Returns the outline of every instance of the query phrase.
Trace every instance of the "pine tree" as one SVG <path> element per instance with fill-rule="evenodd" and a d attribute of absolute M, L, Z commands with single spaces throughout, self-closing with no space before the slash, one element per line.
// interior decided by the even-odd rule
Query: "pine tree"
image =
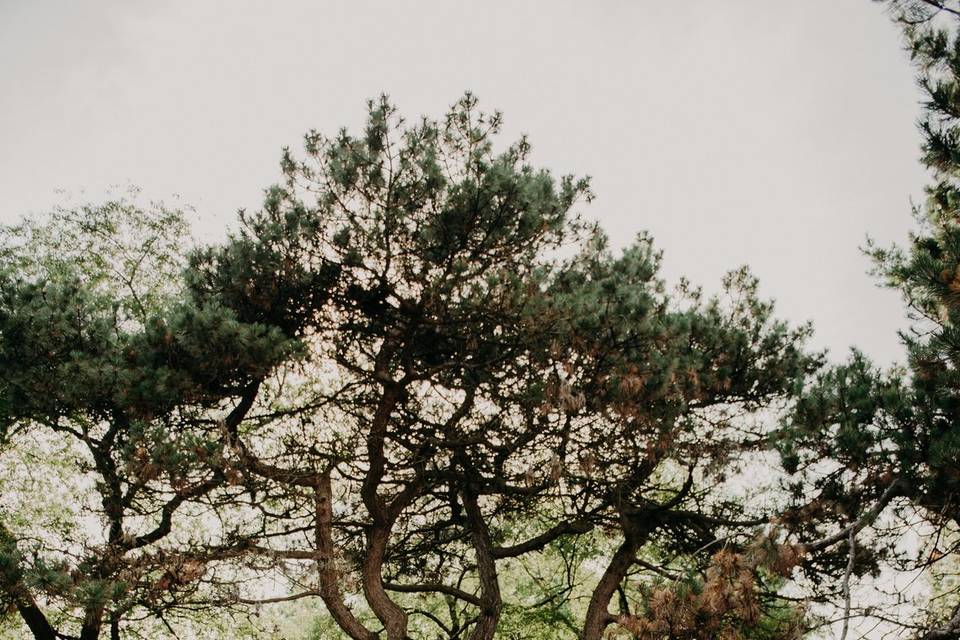
<path fill-rule="evenodd" d="M 373 639 L 381 626 L 389 640 L 442 634 L 479 640 L 494 637 L 505 606 L 499 568 L 553 544 L 595 530 L 614 548 L 580 625 L 582 638 L 597 639 L 612 625 L 640 629 L 650 604 L 635 573 L 654 548 L 670 559 L 665 565 L 706 571 L 720 546 L 743 559 L 773 513 L 725 498 L 715 485 L 736 467 L 736 458 L 768 449 L 764 428 L 746 419 L 786 401 L 820 360 L 803 349 L 809 328 L 792 329 L 773 318 L 771 305 L 757 298 L 755 281 L 743 270 L 729 276 L 726 299 L 705 299 L 689 286 L 674 298 L 657 275 L 659 257 L 645 236 L 616 256 L 601 231 L 578 217 L 572 209 L 591 195 L 586 180 L 553 176 L 529 165 L 527 140 L 495 150 L 501 116 L 479 112 L 475 97 L 466 95 L 443 120 L 406 124 L 386 98 L 371 102 L 366 129 L 359 135 L 307 135 L 305 159 L 284 155 L 285 182 L 269 190 L 262 210 L 244 216 L 245 227 L 225 246 L 197 254 L 191 265 L 191 289 L 224 301 L 240 321 L 304 328 L 306 346 L 301 367 L 276 410 L 297 418 L 266 437 L 262 430 L 245 434 L 240 424 L 228 432 L 230 446 L 239 451 L 245 470 L 288 489 L 277 528 L 313 530 L 314 539 L 274 537 L 266 556 L 315 562 L 318 586 L 301 594 L 320 596 L 339 627 L 352 639 Z M 785 617 L 765 611 L 718 607 L 712 624 L 730 637 L 746 637 L 757 624 Z M 749 593 L 777 590 L 756 561 L 742 560 Z M 691 614 L 688 625 L 707 624 L 712 610 L 704 605 Z M 286 295 L 309 280 L 323 285 L 301 298 Z M 624 596 L 617 614 L 608 611 L 612 597 L 626 588 L 635 606 Z M 778 629 L 783 638 L 794 632 L 790 615 Z"/>
<path fill-rule="evenodd" d="M 822 361 L 804 345 L 811 328 L 780 322 L 745 268 L 727 274 L 721 295 L 708 297 L 684 281 L 671 290 L 658 274 L 661 257 L 646 234 L 615 252 L 600 228 L 578 216 L 575 208 L 592 197 L 588 180 L 534 168 L 526 138 L 498 148 L 501 114 L 485 114 L 468 93 L 439 121 L 424 118 L 408 125 L 386 98 L 370 101 L 366 128 L 358 135 L 308 133 L 304 157 L 283 153 L 283 182 L 266 190 L 262 208 L 241 214 L 239 229 L 222 243 L 183 252 L 177 214 L 116 204 L 56 215 L 51 223 L 8 230 L 0 277 L 0 414 L 5 435 L 52 434 L 77 446 L 77 477 L 91 479 L 99 502 L 90 514 L 107 531 L 103 540 L 87 540 L 82 555 L 31 546 L 27 536 L 0 518 L 0 593 L 40 639 L 78 630 L 84 640 L 134 627 L 133 619 L 152 616 L 166 622 L 181 611 L 319 597 L 337 628 L 354 640 L 450 637 L 488 640 L 524 619 L 593 640 L 615 633 L 648 637 L 794 639 L 803 628 L 803 613 L 778 594 L 794 568 L 830 575 L 836 542 L 826 514 L 801 486 L 793 512 L 783 502 L 737 491 L 737 477 L 769 462 L 774 427 Z M 506 583 L 543 554 L 564 567 L 549 580 Z M 288 577 L 292 591 L 276 599 L 238 583 L 280 575 Z M 805 452 L 806 440 L 781 436 L 784 453 Z M 512 601 L 526 591 L 545 594 L 536 601 Z"/>
<path fill-rule="evenodd" d="M 106 629 L 118 639 L 128 620 L 152 615 L 164 619 L 209 601 L 214 563 L 229 559 L 257 526 L 226 527 L 204 534 L 200 512 L 241 503 L 241 490 L 230 482 L 233 470 L 222 444 L 222 431 L 241 420 L 251 405 L 236 399 L 294 351 L 294 340 L 273 326 L 241 323 L 217 301 L 188 295 L 182 285 L 183 245 L 187 229 L 184 213 L 157 205 L 139 206 L 126 197 L 102 205 L 57 209 L 44 221 L 30 221 L 4 230 L 0 264 L 0 433 L 9 447 L 40 441 L 39 456 L 63 456 L 64 496 L 74 493 L 81 503 L 62 506 L 76 510 L 76 519 L 64 518 L 63 529 L 45 530 L 16 512 L 0 513 L 0 599 L 9 612 L 17 612 L 37 640 L 71 637 L 94 640 Z M 16 496 L 29 497 L 29 489 L 12 484 L 4 489 Z M 27 477 L 44 475 L 41 462 Z M 57 496 L 43 496 L 55 509 Z"/>
<path fill-rule="evenodd" d="M 838 511 L 851 542 L 821 558 L 839 577 L 847 554 L 856 576 L 874 570 L 887 560 L 900 570 L 930 567 L 956 558 L 956 549 L 946 552 L 937 545 L 947 545 L 960 523 L 960 411 L 960 332 L 960 277 L 960 172 L 960 39 L 957 31 L 960 8 L 956 3 L 921 0 L 895 0 L 885 4 L 902 28 L 907 48 L 918 71 L 918 82 L 924 98 L 920 127 L 923 143 L 922 159 L 932 176 L 925 203 L 914 210 L 919 228 L 906 247 L 883 248 L 871 243 L 867 249 L 884 284 L 900 291 L 909 310 L 913 326 L 900 334 L 907 353 L 907 367 L 881 371 L 864 355 L 855 351 L 847 363 L 822 371 L 798 403 L 792 422 L 784 431 L 781 446 L 786 467 L 809 480 L 812 490 L 819 493 L 818 508 Z M 922 559 L 896 558 L 899 535 L 875 531 L 871 539 L 854 541 L 859 532 L 883 513 L 906 525 L 919 513 L 934 532 Z M 960 638 L 960 611 L 955 592 L 941 594 L 939 608 L 919 612 L 927 618 L 909 624 L 927 628 L 917 638 Z M 798 508 L 793 519 L 798 530 L 809 529 L 811 523 Z M 836 463 L 827 474 L 821 469 L 824 459 Z"/>

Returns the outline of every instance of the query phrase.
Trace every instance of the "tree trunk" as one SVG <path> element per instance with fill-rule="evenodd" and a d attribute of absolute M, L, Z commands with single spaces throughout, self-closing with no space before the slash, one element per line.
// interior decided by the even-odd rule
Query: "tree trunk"
<path fill-rule="evenodd" d="M 0 576 L 0 587 L 14 602 L 18 612 L 36 640 L 57 640 L 57 634 L 37 605 L 32 595 L 23 580 L 23 573 L 19 563 L 19 555 L 16 539 L 4 525 L 0 522 L 0 550 L 7 558 L 9 565 Z"/>
<path fill-rule="evenodd" d="M 615 553 L 593 592 L 586 615 L 582 635 L 582 640 L 601 640 L 603 633 L 607 626 L 615 620 L 615 616 L 609 613 L 609 604 L 618 586 L 626 575 L 634 561 L 636 553 L 640 545 L 632 536 L 628 536 Z"/>
<path fill-rule="evenodd" d="M 103 610 L 99 608 L 87 610 L 85 616 L 80 636 L 80 640 L 98 640 L 102 626 Z"/>
<path fill-rule="evenodd" d="M 390 380 L 387 364 L 394 349 L 393 344 L 385 343 L 381 348 L 375 367 L 375 374 L 384 386 L 382 396 L 372 419 L 366 440 L 368 460 L 368 467 L 361 490 L 361 497 L 373 521 L 367 532 L 366 551 L 361 573 L 365 597 L 372 610 L 384 626 L 388 640 L 407 640 L 408 617 L 405 611 L 392 601 L 383 586 L 382 569 L 391 530 L 402 505 L 389 508 L 379 494 L 378 490 L 386 470 L 385 441 L 390 417 L 401 395 L 401 389 Z"/>
<path fill-rule="evenodd" d="M 319 477 L 315 489 L 316 545 L 319 556 L 317 561 L 319 576 L 321 597 L 327 609 L 340 628 L 354 640 L 376 640 L 376 635 L 365 628 L 346 605 L 339 587 L 339 576 L 335 565 L 335 553 L 332 535 L 332 493 L 330 472 L 326 471 Z"/>
<path fill-rule="evenodd" d="M 18 597 L 16 606 L 20 615 L 30 630 L 36 640 L 57 640 L 57 634 L 38 607 L 33 603 L 32 599 L 26 602 L 22 602 Z"/>
<path fill-rule="evenodd" d="M 470 640 L 492 640 L 496 631 L 502 609 L 502 601 L 495 560 L 492 553 L 492 546 L 487 525 L 478 504 L 477 496 L 469 489 L 464 492 L 463 499 L 471 534 L 477 565 L 481 589 L 481 611 L 476 626 L 470 636 Z"/>
<path fill-rule="evenodd" d="M 391 527 L 375 524 L 368 529 L 366 551 L 362 569 L 362 576 L 364 592 L 369 605 L 383 625 L 387 633 L 387 640 L 407 640 L 408 617 L 405 611 L 394 603 L 384 588 L 382 577 L 382 568 Z"/>

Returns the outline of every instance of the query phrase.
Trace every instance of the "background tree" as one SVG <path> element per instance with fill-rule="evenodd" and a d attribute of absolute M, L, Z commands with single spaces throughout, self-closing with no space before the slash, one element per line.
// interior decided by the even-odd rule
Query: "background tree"
<path fill-rule="evenodd" d="M 127 620 L 175 615 L 196 606 L 203 587 L 228 579 L 210 563 L 225 558 L 249 527 L 225 518 L 206 529 L 210 508 L 229 505 L 236 513 L 247 505 L 222 446 L 222 429 L 242 420 L 251 404 L 236 400 L 242 391 L 292 354 L 292 341 L 273 326 L 240 324 L 214 300 L 185 297 L 180 278 L 187 227 L 183 213 L 156 205 L 141 208 L 122 198 L 100 206 L 57 209 L 47 220 L 5 229 L 0 258 L 0 423 L 5 441 L 15 446 L 27 440 L 45 442 L 49 454 L 61 454 L 67 493 L 92 494 L 93 502 L 76 504 L 76 517 L 58 530 L 40 529 L 14 512 L 0 514 L 0 599 L 20 616 L 35 638 L 97 638 L 105 628 L 117 639 Z M 12 487 L 14 496 L 28 495 Z"/>
<path fill-rule="evenodd" d="M 835 512 L 844 527 L 825 539 L 834 545 L 847 534 L 847 541 L 833 553 L 820 554 L 818 568 L 826 569 L 847 585 L 852 576 L 879 571 L 884 564 L 897 571 L 922 570 L 934 572 L 957 558 L 957 531 L 960 524 L 960 433 L 958 359 L 958 281 L 960 258 L 960 193 L 957 180 L 960 154 L 960 41 L 956 35 L 960 7 L 952 2 L 902 0 L 886 3 L 894 19 L 903 27 L 906 45 L 918 70 L 918 82 L 924 98 L 920 128 L 923 138 L 923 160 L 934 178 L 923 205 L 914 209 L 919 228 L 906 248 L 868 246 L 884 284 L 899 290 L 908 306 L 913 326 L 900 334 L 907 353 L 907 367 L 882 371 L 856 351 L 847 363 L 823 371 L 809 388 L 784 434 L 783 455 L 789 469 L 801 471 L 796 489 L 804 482 L 820 497 L 795 514 L 794 523 L 814 538 L 810 509 Z M 893 620 L 924 638 L 960 638 L 960 601 L 955 587 L 949 587 L 914 619 Z M 919 548 L 905 554 L 900 543 L 910 529 L 920 536 Z M 874 607 L 854 607 L 852 613 L 884 620 L 892 617 Z M 827 587 L 834 597 L 846 596 L 846 610 L 850 613 L 849 591 L 843 594 L 836 580 Z M 869 524 L 875 524 L 870 535 L 859 533 Z"/>

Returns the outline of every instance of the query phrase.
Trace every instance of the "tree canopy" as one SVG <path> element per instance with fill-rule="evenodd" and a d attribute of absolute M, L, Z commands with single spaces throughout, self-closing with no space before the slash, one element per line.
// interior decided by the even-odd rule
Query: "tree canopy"
<path fill-rule="evenodd" d="M 923 226 L 906 249 L 869 247 L 883 281 L 901 290 L 916 318 L 903 336 L 908 364 L 883 372 L 858 351 L 838 365 L 808 346 L 812 327 L 784 322 L 745 266 L 729 272 L 714 296 L 685 281 L 669 284 L 659 274 L 661 255 L 644 233 L 620 250 L 577 209 L 593 198 L 588 180 L 535 167 L 527 139 L 500 142 L 501 114 L 483 112 L 471 93 L 458 100 L 443 119 L 406 121 L 387 97 L 371 100 L 362 132 L 307 133 L 302 152 L 283 151 L 280 180 L 222 243 L 191 245 L 184 211 L 122 197 L 97 205 L 66 208 L 3 230 L 0 248 L 0 488 L 0 570 L 0 596 L 8 624 L 39 640 L 162 637 L 216 621 L 225 637 L 270 636 L 258 618 L 264 606 L 315 606 L 313 637 L 364 640 L 539 638 L 797 639 L 831 628 L 847 636 L 851 619 L 875 619 L 927 639 L 960 637 L 956 590 L 945 581 L 927 605 L 892 612 L 856 602 L 854 582 L 889 571 L 928 571 L 940 578 L 958 555 L 960 440 L 957 391 L 960 236 L 957 184 L 960 48 L 948 5 L 920 1 L 889 3 L 904 30 L 925 90 L 924 159 L 937 178 L 918 214 Z M 906 528 L 920 533 L 912 549 L 902 548 Z"/>

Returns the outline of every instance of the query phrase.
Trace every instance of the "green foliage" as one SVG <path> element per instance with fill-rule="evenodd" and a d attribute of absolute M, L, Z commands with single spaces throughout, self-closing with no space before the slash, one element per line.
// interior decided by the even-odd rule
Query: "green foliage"
<path fill-rule="evenodd" d="M 223 247 L 196 254 L 189 277 L 192 295 L 222 299 L 240 321 L 268 322 L 304 340 L 303 373 L 330 371 L 332 384 L 311 386 L 307 419 L 331 425 L 341 441 L 358 443 L 355 451 L 287 438 L 280 450 L 260 443 L 271 464 L 253 464 L 262 472 L 307 486 L 316 469 L 329 469 L 347 507 L 363 526 L 332 525 L 333 542 L 345 551 L 346 575 L 360 574 L 364 600 L 391 636 L 467 633 L 463 622 L 509 634 L 580 632 L 598 572 L 572 586 L 518 576 L 529 556 L 492 564 L 482 554 L 547 536 L 533 551 L 566 540 L 565 525 L 610 536 L 599 565 L 625 540 L 633 557 L 654 542 L 675 554 L 693 553 L 716 535 L 749 538 L 753 527 L 736 525 L 747 506 L 708 495 L 734 455 L 765 449 L 763 427 L 747 428 L 742 418 L 786 400 L 820 360 L 803 349 L 809 327 L 792 328 L 777 320 L 746 269 L 728 275 L 722 296 L 706 299 L 688 285 L 673 298 L 657 275 L 660 257 L 646 235 L 615 255 L 601 230 L 580 220 L 572 208 L 592 197 L 586 179 L 556 178 L 529 165 L 526 139 L 497 150 L 500 114 L 483 114 L 468 94 L 440 122 L 424 119 L 408 126 L 386 99 L 371 102 L 367 126 L 360 135 L 308 133 L 304 160 L 284 154 L 285 183 L 267 190 L 261 211 L 244 215 L 244 228 Z M 370 575 L 381 575 L 401 587 L 453 581 L 471 596 L 380 594 Z M 344 592 L 355 593 L 331 571 L 322 597 L 345 620 Z M 384 543 L 385 562 L 369 549 Z"/>
<path fill-rule="evenodd" d="M 879 572 L 882 565 L 924 570 L 946 557 L 937 546 L 960 521 L 960 368 L 960 149 L 960 39 L 956 23 L 960 13 L 954 2 L 895 0 L 885 3 L 903 30 L 906 46 L 917 68 L 924 109 L 919 124 L 923 142 L 923 161 L 933 177 L 925 202 L 913 211 L 919 227 L 905 247 L 880 247 L 869 241 L 866 251 L 884 285 L 899 290 L 909 310 L 912 325 L 900 334 L 907 356 L 906 366 L 882 371 L 856 350 L 846 362 L 821 371 L 806 387 L 778 441 L 785 468 L 794 475 L 789 484 L 796 497 L 813 494 L 781 521 L 812 539 L 824 534 L 817 523 L 832 513 L 854 533 L 880 516 L 903 527 L 916 527 L 918 520 L 926 526 L 921 535 L 935 534 L 920 545 L 931 557 L 908 559 L 898 548 L 899 536 L 876 526 L 874 536 L 861 538 L 856 553 L 824 553 L 804 564 L 805 568 L 840 576 L 847 565 L 854 575 Z M 930 627 L 930 637 L 954 637 L 960 630 L 960 615 L 955 607 L 944 625 L 930 622 L 944 612 L 926 618 L 922 606 L 916 625 Z M 892 501 L 894 509 L 883 510 Z"/>
<path fill-rule="evenodd" d="M 100 205 L 60 206 L 44 217 L 29 219 L 3 230 L 0 260 L 4 271 L 17 279 L 35 282 L 48 280 L 81 283 L 89 294 L 104 296 L 115 302 L 121 321 L 144 321 L 148 315 L 165 305 L 179 293 L 177 285 L 185 254 L 191 243 L 189 224 L 184 210 L 168 208 L 160 203 L 138 204 L 138 190 L 131 189 Z"/>
<path fill-rule="evenodd" d="M 924 162 L 934 177 L 923 206 L 914 209 L 919 227 L 907 247 L 882 248 L 871 242 L 866 252 L 875 260 L 876 271 L 886 285 L 900 291 L 910 311 L 914 326 L 900 334 L 907 352 L 908 370 L 878 371 L 862 353 L 854 352 L 849 362 L 821 374 L 798 406 L 795 419 L 782 446 L 792 468 L 801 463 L 793 443 L 804 440 L 808 445 L 807 464 L 821 455 L 841 462 L 847 470 L 863 474 L 868 494 L 875 495 L 895 477 L 902 480 L 903 493 L 934 515 L 956 521 L 960 516 L 957 499 L 960 482 L 956 462 L 960 457 L 960 368 L 960 295 L 960 195 L 957 169 L 960 165 L 960 119 L 956 101 L 960 79 L 960 40 L 952 23 L 933 20 L 935 14 L 949 15 L 950 8 L 937 7 L 935 3 L 892 2 L 891 9 L 904 26 L 906 43 L 919 72 L 919 84 L 926 98 L 920 127 L 923 134 Z"/>
<path fill-rule="evenodd" d="M 32 220 L 3 230 L 0 275 L 0 429 L 13 453 L 37 456 L 29 462 L 33 478 L 60 478 L 74 499 L 58 518 L 35 506 L 39 498 L 15 470 L 18 458 L 4 451 L 5 472 L 0 477 L 13 499 L 0 513 L 7 546 L 4 555 L 7 570 L 0 578 L 0 592 L 12 597 L 20 610 L 29 605 L 33 632 L 46 625 L 80 629 L 84 637 L 124 617 L 176 610 L 198 594 L 195 584 L 212 560 L 210 546 L 238 544 L 245 528 L 236 526 L 202 536 L 178 536 L 177 512 L 199 513 L 191 502 L 204 501 L 205 507 L 236 502 L 235 472 L 224 459 L 224 408 L 284 362 L 295 360 L 300 343 L 276 326 L 241 321 L 214 295 L 192 297 L 181 273 L 188 263 L 184 213 L 154 204 L 142 207 L 123 198 L 99 206 L 57 209 L 44 220 Z M 224 528 L 230 512 L 217 513 Z"/>
<path fill-rule="evenodd" d="M 58 626 L 95 636 L 103 624 L 148 629 L 159 615 L 189 624 L 208 605 L 233 611 L 257 600 L 281 572 L 301 597 L 319 596 L 330 615 L 308 632 L 315 637 L 389 638 L 600 638 L 608 628 L 640 636 L 681 612 L 688 636 L 691 620 L 727 637 L 789 637 L 779 587 L 756 562 L 743 570 L 735 593 L 709 577 L 718 540 L 736 550 L 750 544 L 773 513 L 736 497 L 726 484 L 744 458 L 766 454 L 771 429 L 764 419 L 785 407 L 822 360 L 804 347 L 811 328 L 781 323 L 746 268 L 727 274 L 721 295 L 707 298 L 684 281 L 674 294 L 659 277 L 660 255 L 646 234 L 616 253 L 598 226 L 584 222 L 574 209 L 592 198 L 588 180 L 534 168 L 526 138 L 498 148 L 501 115 L 483 113 L 468 93 L 441 119 L 406 123 L 385 97 L 370 103 L 366 127 L 359 135 L 308 133 L 302 160 L 284 152 L 282 183 L 265 190 L 262 208 L 241 214 L 241 228 L 222 244 L 179 254 L 182 217 L 161 207 L 141 209 L 122 202 L 56 213 L 49 223 L 9 228 L 0 263 L 0 423 L 12 439 L 42 433 L 73 441 L 80 448 L 72 462 L 91 490 L 94 537 L 75 523 L 70 537 L 28 553 L 29 526 L 16 530 L 10 573 L 0 584 L 10 594 L 26 583 Z M 699 605 L 700 582 L 751 606 Z M 666 610 L 663 593 L 690 603 L 697 612 Z M 667 589 L 655 576 L 686 575 Z"/>

